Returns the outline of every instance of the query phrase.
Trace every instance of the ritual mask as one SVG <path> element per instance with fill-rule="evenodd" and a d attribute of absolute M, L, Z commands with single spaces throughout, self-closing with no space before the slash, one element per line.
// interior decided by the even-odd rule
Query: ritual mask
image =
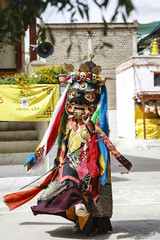
<path fill-rule="evenodd" d="M 70 86 L 69 91 L 67 95 L 66 104 L 65 108 L 68 114 L 71 115 L 75 116 L 77 118 L 81 119 L 83 114 L 84 116 L 85 114 L 88 109 L 91 115 L 92 115 L 96 109 L 97 107 L 97 105 L 100 99 L 100 87 L 94 84 L 86 82 L 80 81 L 82 82 L 72 82 L 74 83 Z"/>

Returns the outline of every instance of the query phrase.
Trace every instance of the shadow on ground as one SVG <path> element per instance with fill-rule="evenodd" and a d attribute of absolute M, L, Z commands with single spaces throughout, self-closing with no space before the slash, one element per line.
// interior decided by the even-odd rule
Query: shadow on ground
<path fill-rule="evenodd" d="M 123 178 L 122 176 L 120 177 L 112 176 L 112 182 L 119 182 L 128 181 L 132 181 L 128 178 Z"/>
<path fill-rule="evenodd" d="M 88 236 L 82 233 L 72 233 L 72 227 L 66 226 L 61 227 L 51 231 L 46 232 L 52 237 L 56 238 L 77 239 L 96 239 L 101 240 L 110 239 L 110 238 L 113 234 L 115 237 L 115 239 L 119 239 L 119 240 L 123 239 L 128 238 L 136 240 L 141 239 L 145 239 L 149 237 L 153 237 L 156 233 L 160 234 L 160 220 L 157 220 L 151 219 L 149 220 L 136 220 L 130 221 L 126 220 L 122 221 L 113 221 L 112 224 L 113 228 L 113 232 L 111 232 L 107 234 L 99 234 L 96 232 Z"/>
<path fill-rule="evenodd" d="M 68 222 L 70 223 L 66 223 L 58 222 L 60 223 L 56 222 L 55 223 L 53 222 L 23 222 L 19 224 L 22 225 L 56 225 L 56 226 L 58 225 L 63 226 L 61 225 L 66 225 L 73 226 L 73 223 Z"/>

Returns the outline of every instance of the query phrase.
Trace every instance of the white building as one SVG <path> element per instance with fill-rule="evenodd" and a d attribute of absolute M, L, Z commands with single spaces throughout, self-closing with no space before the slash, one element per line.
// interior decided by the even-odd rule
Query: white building
<path fill-rule="evenodd" d="M 117 66 L 116 73 L 116 86 L 117 108 L 117 122 L 118 144 L 119 148 L 128 149 L 134 148 L 138 148 L 159 147 L 160 141 L 160 56 L 134 56 L 124 61 L 122 64 Z"/>

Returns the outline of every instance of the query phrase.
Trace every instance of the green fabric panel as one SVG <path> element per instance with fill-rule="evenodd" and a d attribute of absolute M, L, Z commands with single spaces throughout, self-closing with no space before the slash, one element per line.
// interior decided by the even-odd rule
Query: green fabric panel
<path fill-rule="evenodd" d="M 93 114 L 91 119 L 96 125 L 99 118 L 100 106 Z"/>
<path fill-rule="evenodd" d="M 138 24 L 138 29 L 137 33 L 140 35 L 144 35 L 149 34 L 153 32 L 158 30 L 160 27 L 160 21 L 156 21 L 146 24 Z"/>
<path fill-rule="evenodd" d="M 69 115 L 65 112 L 67 111 L 64 111 L 63 118 L 62 119 L 61 126 L 63 126 L 67 120 L 68 116 Z M 63 135 L 61 131 L 60 132 L 58 136 L 57 142 L 58 144 L 58 148 L 60 146 L 62 139 Z"/>

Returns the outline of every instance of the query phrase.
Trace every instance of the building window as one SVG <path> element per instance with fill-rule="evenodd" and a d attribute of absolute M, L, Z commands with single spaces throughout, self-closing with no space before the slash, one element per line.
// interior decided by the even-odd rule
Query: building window
<path fill-rule="evenodd" d="M 158 73 L 154 73 L 154 86 L 160 86 L 160 72 Z"/>

